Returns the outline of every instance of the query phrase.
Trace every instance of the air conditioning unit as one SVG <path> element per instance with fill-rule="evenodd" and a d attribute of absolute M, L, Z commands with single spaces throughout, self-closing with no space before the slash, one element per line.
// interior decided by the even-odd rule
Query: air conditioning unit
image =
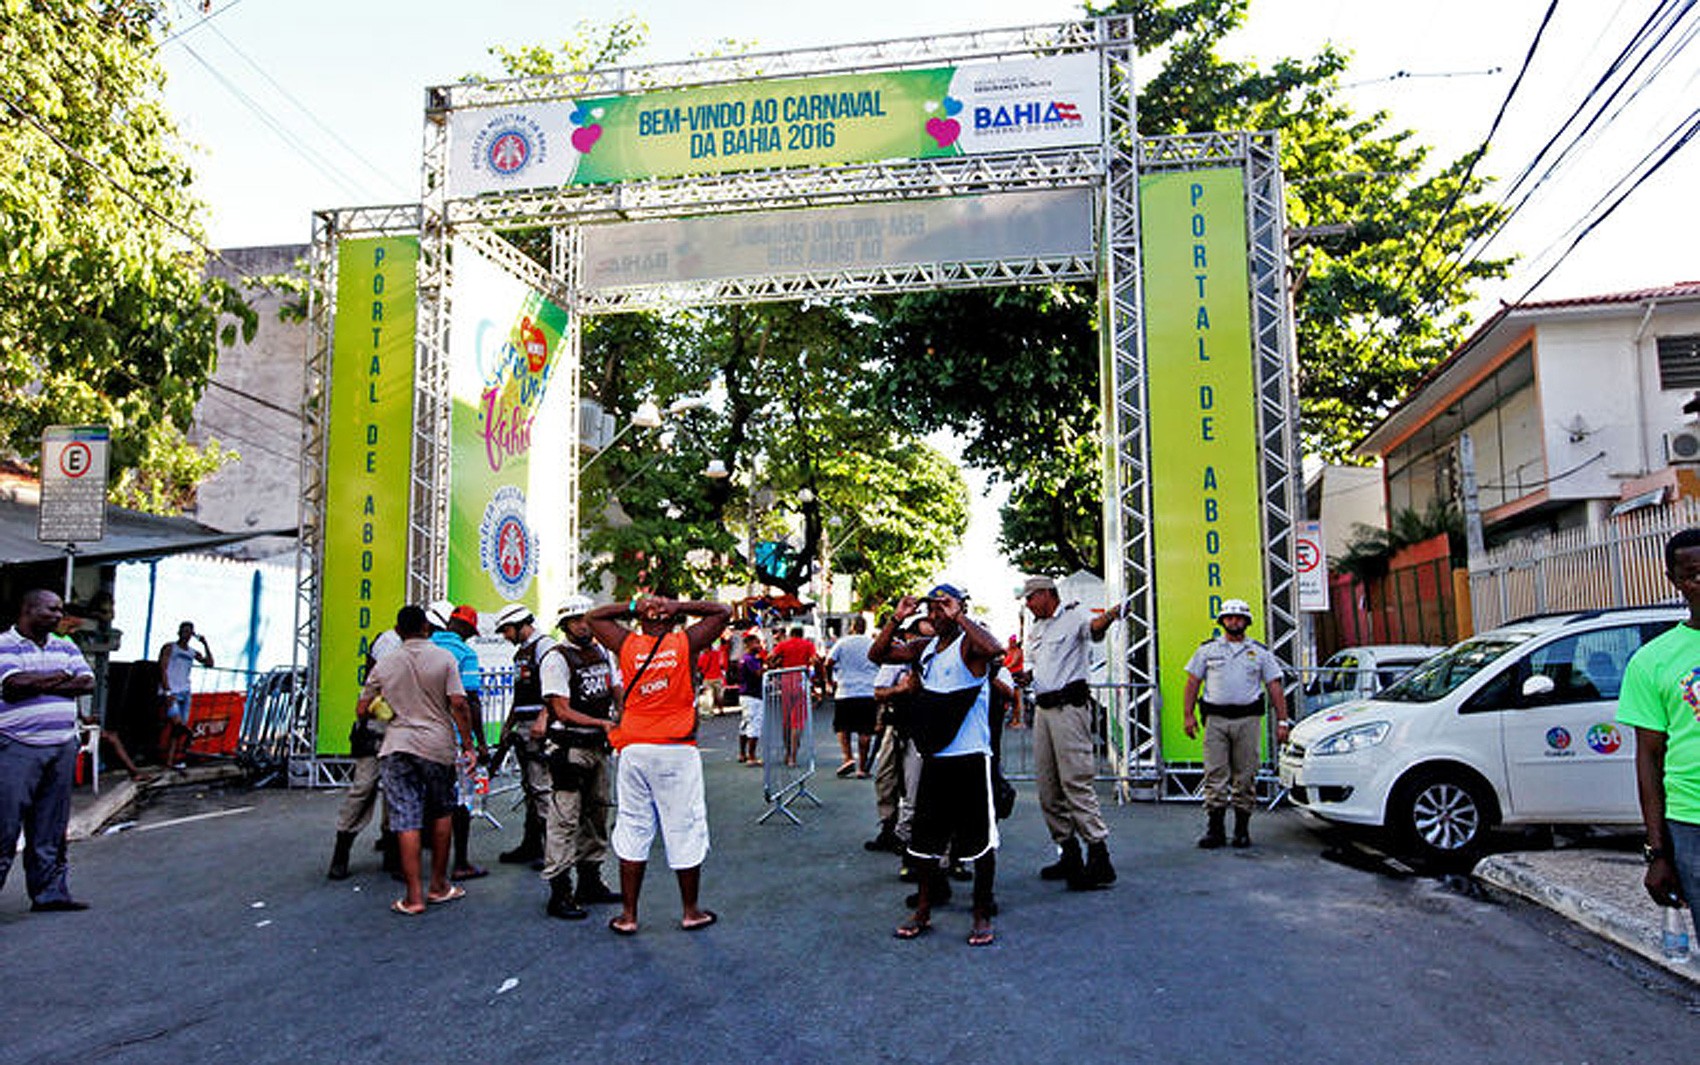
<path fill-rule="evenodd" d="M 1674 464 L 1700 463 L 1700 425 L 1689 425 L 1665 434 L 1665 446 L 1667 463 Z"/>

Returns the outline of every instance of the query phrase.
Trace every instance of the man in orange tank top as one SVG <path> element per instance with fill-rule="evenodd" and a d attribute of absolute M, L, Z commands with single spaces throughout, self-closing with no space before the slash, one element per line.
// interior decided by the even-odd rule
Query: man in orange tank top
<path fill-rule="evenodd" d="M 649 852 L 658 830 L 678 881 L 682 907 L 681 927 L 690 932 L 714 924 L 717 915 L 698 906 L 701 868 L 709 843 L 700 755 L 696 747 L 696 712 L 691 664 L 700 651 L 712 645 L 729 623 L 731 609 L 720 603 L 634 597 L 629 603 L 600 606 L 585 615 L 597 640 L 617 655 L 626 697 L 619 722 L 608 735 L 618 755 L 616 823 L 609 839 L 620 865 L 622 912 L 608 923 L 614 932 L 628 936 L 638 931 L 637 906 Z M 676 627 L 685 618 L 698 618 L 682 633 Z M 619 622 L 635 618 L 637 632 Z"/>

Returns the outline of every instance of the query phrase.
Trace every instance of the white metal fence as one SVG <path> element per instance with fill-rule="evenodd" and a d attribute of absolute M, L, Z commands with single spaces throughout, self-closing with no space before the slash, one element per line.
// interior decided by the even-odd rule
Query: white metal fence
<path fill-rule="evenodd" d="M 1473 566 L 1470 576 L 1473 621 L 1478 632 L 1523 616 L 1561 611 L 1649 605 L 1672 601 L 1676 595 L 1664 575 L 1663 545 L 1672 534 L 1684 528 L 1700 526 L 1700 499 L 1682 498 L 1667 506 L 1636 510 L 1597 526 L 1577 528 L 1532 539 L 1512 541 L 1488 552 L 1484 563 Z"/>

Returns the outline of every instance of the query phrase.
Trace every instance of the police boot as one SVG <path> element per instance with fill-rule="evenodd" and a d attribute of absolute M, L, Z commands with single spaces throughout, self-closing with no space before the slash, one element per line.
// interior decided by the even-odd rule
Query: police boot
<path fill-rule="evenodd" d="M 1207 828 L 1205 834 L 1197 842 L 1198 847 L 1204 849 L 1218 849 L 1226 843 L 1225 824 L 1225 817 L 1226 811 L 1222 809 L 1212 809 L 1207 811 Z"/>
<path fill-rule="evenodd" d="M 352 847 L 356 834 L 351 832 L 338 832 L 331 861 L 326 875 L 328 879 L 335 881 L 345 880 L 350 875 L 348 867 Z"/>
<path fill-rule="evenodd" d="M 1088 844 L 1086 863 L 1079 876 L 1068 881 L 1069 890 L 1089 890 L 1105 888 L 1111 885 L 1116 879 L 1116 874 L 1110 862 L 1106 842 L 1101 841 Z"/>
<path fill-rule="evenodd" d="M 499 854 L 498 861 L 504 864 L 526 864 L 540 860 L 543 856 L 543 845 L 544 823 L 532 813 L 528 808 L 524 825 L 524 835 L 519 845 L 513 849 Z"/>
<path fill-rule="evenodd" d="M 1082 859 L 1078 840 L 1072 838 L 1061 844 L 1061 853 L 1058 861 L 1041 869 L 1039 875 L 1043 880 L 1052 881 L 1077 879 L 1083 870 Z"/>
<path fill-rule="evenodd" d="M 588 917 L 588 913 L 574 901 L 570 871 L 563 871 L 550 879 L 550 894 L 546 909 L 547 916 L 568 920 L 581 920 Z"/>
<path fill-rule="evenodd" d="M 1251 846 L 1251 839 L 1249 835 L 1249 821 L 1252 813 L 1248 810 L 1236 809 L 1234 813 L 1234 823 L 1231 843 L 1232 847 L 1242 849 Z"/>
<path fill-rule="evenodd" d="M 575 898 L 579 905 L 612 903 L 621 901 L 621 896 L 608 888 L 600 878 L 600 863 L 592 861 L 577 863 L 578 886 Z"/>

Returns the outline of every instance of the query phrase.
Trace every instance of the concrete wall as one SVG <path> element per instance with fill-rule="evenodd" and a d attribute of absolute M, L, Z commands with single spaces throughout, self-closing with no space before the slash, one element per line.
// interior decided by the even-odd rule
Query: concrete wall
<path fill-rule="evenodd" d="M 1356 537 L 1356 526 L 1360 524 L 1382 529 L 1388 527 L 1382 468 L 1378 467 L 1326 466 L 1317 472 L 1317 501 L 1310 515 L 1322 521 L 1325 553 L 1330 560 L 1344 555 L 1347 544 Z"/>
<path fill-rule="evenodd" d="M 193 518 L 222 530 L 294 527 L 298 521 L 300 497 L 300 406 L 310 333 L 305 322 L 281 322 L 277 315 L 287 296 L 253 288 L 248 295 L 260 321 L 253 341 L 222 349 L 216 371 L 198 406 L 190 438 L 199 444 L 213 438 L 241 456 L 201 485 Z M 247 276 L 285 274 L 310 253 L 307 244 L 228 249 L 221 252 L 230 265 L 214 261 L 209 272 L 229 278 L 232 269 Z M 265 538 L 236 545 L 227 553 L 235 557 L 263 558 L 294 549 L 293 539 Z"/>

